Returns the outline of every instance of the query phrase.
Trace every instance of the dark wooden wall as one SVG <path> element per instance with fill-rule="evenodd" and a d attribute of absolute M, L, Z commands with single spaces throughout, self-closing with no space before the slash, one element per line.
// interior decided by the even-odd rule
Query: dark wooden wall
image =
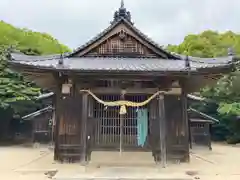
<path fill-rule="evenodd" d="M 93 118 L 92 106 L 89 94 L 83 94 L 79 92 L 80 84 L 76 86 L 73 82 L 73 86 L 69 95 L 62 95 L 59 87 L 56 104 L 56 120 L 57 120 L 55 132 L 56 137 L 55 148 L 55 159 L 63 161 L 66 160 L 71 162 L 80 160 L 83 161 L 90 160 L 90 156 L 95 144 L 94 143 L 94 138 L 96 119 Z M 189 155 L 188 138 L 188 133 L 186 111 L 187 108 L 186 103 L 186 93 L 181 95 L 165 95 L 164 97 L 166 133 L 166 150 L 168 159 L 176 159 L 186 161 Z M 159 107 L 158 99 L 156 98 L 148 105 L 149 111 L 149 128 L 148 143 L 154 154 L 159 154 L 161 145 L 160 138 L 160 132 Z"/>
<path fill-rule="evenodd" d="M 52 111 L 48 111 L 36 117 L 31 121 L 32 123 L 32 134 L 33 142 L 46 143 L 47 143 L 51 142 L 52 138 L 52 129 L 50 123 L 51 123 L 50 120 L 52 120 L 52 116 L 53 112 Z"/>
<path fill-rule="evenodd" d="M 174 160 L 187 161 L 188 157 L 188 130 L 186 126 L 186 120 L 183 114 L 184 109 L 183 104 L 183 96 L 179 95 L 165 95 L 164 98 L 165 111 L 166 139 L 166 154 L 168 160 Z M 151 132 L 151 144 L 153 153 L 156 161 L 160 161 L 161 146 L 160 137 L 160 132 L 161 130 L 159 116 L 159 110 L 158 106 L 157 99 L 152 101 L 150 108 L 150 120 L 152 121 Z"/>
<path fill-rule="evenodd" d="M 61 94 L 60 88 L 58 91 L 56 103 L 56 112 L 55 145 L 55 159 L 62 161 L 68 161 L 72 162 L 81 160 L 84 151 L 83 142 L 84 141 L 83 132 L 82 110 L 82 96 L 76 90 L 74 85 L 71 90 L 71 93 L 67 95 Z"/>
<path fill-rule="evenodd" d="M 168 131 L 167 138 L 167 153 L 169 158 L 172 159 L 179 159 L 183 161 L 185 161 L 188 155 L 188 151 L 189 147 L 188 142 L 188 128 L 186 127 L 187 119 L 186 119 L 184 114 L 186 110 L 183 105 L 185 98 L 184 96 L 165 96 L 165 105 L 166 119 L 167 133 Z"/>

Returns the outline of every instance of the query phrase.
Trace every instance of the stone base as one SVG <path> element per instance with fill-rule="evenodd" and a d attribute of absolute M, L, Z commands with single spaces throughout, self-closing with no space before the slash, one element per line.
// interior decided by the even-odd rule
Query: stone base
<path fill-rule="evenodd" d="M 54 179 L 59 180 L 92 180 L 96 179 L 107 180 L 192 180 L 192 178 L 186 174 L 182 174 L 162 172 L 161 169 L 153 168 L 143 168 L 137 167 L 139 168 L 119 167 L 104 167 L 106 168 L 101 168 L 93 170 L 94 169 L 87 169 L 85 173 L 73 174 L 60 174 L 58 173 L 54 178 Z"/>
<path fill-rule="evenodd" d="M 121 152 L 123 153 L 108 151 L 96 151 L 91 154 L 91 160 L 85 167 L 85 172 L 74 173 L 76 174 L 70 173 L 66 174 L 62 172 L 58 172 L 54 178 L 54 179 L 59 180 L 92 180 L 96 179 L 107 180 L 115 180 L 119 179 L 124 180 L 143 180 L 141 179 L 148 180 L 146 179 L 153 180 L 191 180 L 192 178 L 188 175 L 183 173 L 181 174 L 173 171 L 169 171 L 168 168 L 162 168 L 160 164 L 156 164 L 153 157 L 151 152 Z"/>
<path fill-rule="evenodd" d="M 105 166 L 109 167 L 116 166 L 122 167 L 122 166 L 126 167 L 127 166 L 134 167 L 138 166 L 137 167 L 145 166 L 143 167 L 150 166 L 155 166 L 156 164 L 153 157 L 151 152 L 123 152 L 120 154 L 119 152 L 107 151 L 93 151 L 91 155 L 91 160 L 89 163 L 90 166 L 101 167 L 105 167 Z"/>

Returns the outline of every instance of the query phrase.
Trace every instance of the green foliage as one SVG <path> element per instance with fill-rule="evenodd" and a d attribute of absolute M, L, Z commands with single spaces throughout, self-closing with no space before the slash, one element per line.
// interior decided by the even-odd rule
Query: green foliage
<path fill-rule="evenodd" d="M 205 31 L 200 34 L 191 34 L 186 36 L 181 44 L 177 45 L 169 45 L 168 48 L 171 51 L 178 53 L 190 55 L 200 57 L 211 57 L 226 56 L 227 54 L 227 49 L 230 47 L 234 48 L 236 53 L 240 53 L 240 35 L 238 34 L 233 33 L 232 31 L 228 31 L 224 33 L 220 33 L 213 31 L 207 30 L 209 31 Z"/>
<path fill-rule="evenodd" d="M 14 72 L 7 68 L 7 60 L 8 48 L 11 46 L 20 51 L 26 54 L 38 55 L 47 54 L 53 54 L 65 52 L 70 51 L 67 47 L 61 44 L 55 39 L 51 36 L 45 33 L 34 32 L 26 29 L 17 28 L 13 26 L 2 21 L 0 21 L 0 108 L 9 108 L 13 109 L 15 114 L 20 114 L 28 112 L 32 110 L 38 106 L 34 100 L 36 96 L 40 95 L 41 89 L 37 87 L 34 83 L 25 81 L 22 76 L 18 73 Z"/>
<path fill-rule="evenodd" d="M 217 118 L 221 120 L 220 124 L 216 125 L 214 129 L 214 133 L 215 139 L 227 139 L 229 143 L 238 142 L 240 139 L 240 126 L 239 121 L 235 121 L 237 115 L 240 115 L 240 71 L 237 71 L 228 75 L 223 76 L 218 82 L 215 86 L 210 87 L 206 87 L 201 90 L 201 95 L 207 98 L 214 99 L 216 102 L 216 106 L 212 106 L 212 103 L 200 104 L 198 108 L 212 116 Z M 193 34 L 186 36 L 181 44 L 177 45 L 168 45 L 168 50 L 181 54 L 200 57 L 212 57 L 227 56 L 227 49 L 231 47 L 233 48 L 236 54 L 240 54 L 240 34 L 236 34 L 230 31 L 224 33 L 220 33 L 213 31 L 208 30 L 203 32 L 200 34 Z"/>
<path fill-rule="evenodd" d="M 0 73 L 1 71 L 0 78 L 0 89 L 1 99 L 0 99 L 3 105 L 7 106 L 10 103 L 21 100 L 31 100 L 31 97 L 38 96 L 40 92 L 40 89 L 35 87 L 32 87 L 30 83 L 23 81 L 23 78 L 18 74 L 13 72 L 6 67 L 6 56 L 3 51 L 1 54 L 1 66 Z"/>
<path fill-rule="evenodd" d="M 67 47 L 61 44 L 55 39 L 50 35 L 46 33 L 34 32 L 30 30 L 17 28 L 13 26 L 2 21 L 0 21 L 0 45 L 9 46 L 13 46 L 20 51 L 25 53 L 29 53 L 33 52 L 35 54 L 51 54 L 70 51 L 71 50 Z"/>

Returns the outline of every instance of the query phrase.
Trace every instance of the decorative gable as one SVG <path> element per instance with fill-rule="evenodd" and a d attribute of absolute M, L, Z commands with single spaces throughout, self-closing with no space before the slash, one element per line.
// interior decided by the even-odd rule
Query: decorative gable
<path fill-rule="evenodd" d="M 150 57 L 155 58 L 153 57 L 164 59 L 178 59 L 180 58 L 164 50 L 151 40 L 134 26 L 131 20 L 131 15 L 129 11 L 128 12 L 122 3 L 118 11 L 115 12 L 114 16 L 114 20 L 112 21 L 110 26 L 97 36 L 88 42 L 84 45 L 78 48 L 67 57 L 75 57 L 96 56 L 127 57 Z"/>
<path fill-rule="evenodd" d="M 96 47 L 91 50 L 86 54 L 83 56 L 111 56 L 132 57 L 158 57 L 158 55 L 156 54 L 150 49 L 143 44 L 141 43 L 135 38 L 127 33 L 123 30 L 107 39 Z"/>

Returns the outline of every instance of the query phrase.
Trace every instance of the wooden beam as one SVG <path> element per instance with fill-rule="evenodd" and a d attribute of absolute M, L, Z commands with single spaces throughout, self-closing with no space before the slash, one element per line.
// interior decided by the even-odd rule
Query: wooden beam
<path fill-rule="evenodd" d="M 94 84 L 99 81 L 119 81 L 138 82 L 152 82 L 158 86 L 155 87 L 162 87 L 162 85 L 171 84 L 171 87 L 180 87 L 178 82 L 181 78 L 169 76 L 148 77 L 142 76 L 123 76 L 119 77 L 111 76 L 101 77 L 100 75 L 96 76 L 84 76 L 73 74 L 74 78 L 75 78 L 76 82 L 80 83 L 88 81 Z"/>
<path fill-rule="evenodd" d="M 157 88 L 126 88 L 128 89 L 124 89 L 126 90 L 126 94 L 153 94 L 160 90 Z M 94 88 L 90 90 L 93 91 L 91 92 L 98 94 L 121 94 L 122 89 L 120 88 Z M 166 89 L 164 94 L 173 95 L 180 95 L 181 93 L 181 88 L 172 88 L 167 91 Z"/>
<path fill-rule="evenodd" d="M 158 98 L 159 117 L 160 124 L 159 122 L 160 128 L 160 144 L 161 160 L 161 165 L 164 169 L 165 168 L 167 164 L 167 160 L 166 143 L 166 123 L 165 112 L 164 99 L 164 95 L 162 94 L 160 94 Z"/>

